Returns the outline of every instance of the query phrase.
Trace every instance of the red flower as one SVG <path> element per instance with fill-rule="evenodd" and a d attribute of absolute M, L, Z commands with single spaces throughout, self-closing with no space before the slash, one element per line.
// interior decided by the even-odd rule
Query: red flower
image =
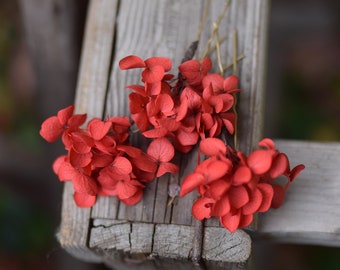
<path fill-rule="evenodd" d="M 239 80 L 237 76 L 233 75 L 230 76 L 224 79 L 221 75 L 217 74 L 207 74 L 203 79 L 202 83 L 204 88 L 208 87 L 210 84 L 212 88 L 214 93 L 218 94 L 222 93 L 226 93 L 231 94 L 236 92 L 240 92 L 240 89 L 237 89 L 238 83 L 239 85 Z"/>
<path fill-rule="evenodd" d="M 149 102 L 150 101 L 148 97 L 145 97 L 136 93 L 131 93 L 129 96 L 129 101 L 130 101 L 129 105 L 132 119 L 136 124 L 140 131 L 144 132 L 145 131 L 149 128 L 150 124 L 148 117 L 147 110 L 146 112 L 146 107 Z"/>
<path fill-rule="evenodd" d="M 143 68 L 141 74 L 143 85 L 133 85 L 127 86 L 134 92 L 129 95 L 129 106 L 132 118 L 144 137 L 152 139 L 146 153 L 130 144 L 129 135 L 131 124 L 128 116 L 108 118 L 104 121 L 97 118 L 91 120 L 85 129 L 79 128 L 86 121 L 86 115 L 73 115 L 74 106 L 69 106 L 43 122 L 40 131 L 42 137 L 51 142 L 62 136 L 62 141 L 68 153 L 54 161 L 53 169 L 61 181 L 72 181 L 74 188 L 74 200 L 79 207 L 90 207 L 95 203 L 97 195 L 106 196 L 117 196 L 119 200 L 128 205 L 136 204 L 141 200 L 145 183 L 168 172 L 177 173 L 179 168 L 171 162 L 176 150 L 187 154 L 201 138 L 199 157 L 201 153 L 209 157 L 202 162 L 199 161 L 196 169 L 183 180 L 180 197 L 196 189 L 200 195 L 192 207 L 193 216 L 199 220 L 212 217 L 219 217 L 221 224 L 231 232 L 251 224 L 255 212 L 266 212 L 270 207 L 277 208 L 282 204 L 286 191 L 290 184 L 305 167 L 301 164 L 291 169 L 287 155 L 278 151 L 273 141 L 266 138 L 259 142 L 260 149 L 255 150 L 247 156 L 227 146 L 218 137 L 224 127 L 232 135 L 235 129 L 234 94 L 238 91 L 239 78 L 233 75 L 225 78 L 217 74 L 208 74 L 212 64 L 210 59 L 206 58 L 201 62 L 194 60 L 186 61 L 179 66 L 180 75 L 176 80 L 172 74 L 164 74 L 171 69 L 171 59 L 160 57 L 152 57 L 145 60 L 131 54 L 119 62 L 120 69 Z M 285 176 L 287 180 L 284 186 L 274 184 L 273 180 L 280 176 Z"/>
<path fill-rule="evenodd" d="M 59 111 L 57 116 L 53 116 L 48 118 L 42 123 L 40 131 L 40 135 L 48 142 L 52 142 L 56 140 L 66 131 L 74 131 L 78 129 L 80 125 L 84 123 L 86 119 L 86 114 L 77 115 L 73 115 L 74 107 L 73 105 Z"/>
<path fill-rule="evenodd" d="M 204 58 L 201 64 L 198 60 L 190 60 L 185 62 L 181 64 L 178 68 L 181 73 L 185 78 L 190 86 L 199 87 L 201 87 L 201 84 L 203 79 L 207 74 L 210 70 L 212 66 L 212 62 L 210 58 Z"/>
<path fill-rule="evenodd" d="M 164 73 L 170 70 L 172 65 L 170 58 L 158 57 L 153 57 L 149 58 L 144 61 L 140 58 L 134 55 L 130 55 L 120 60 L 119 65 L 120 69 L 124 70 L 128 69 L 137 68 L 144 68 L 142 74 L 142 78 L 144 82 L 149 83 L 156 83 L 161 81 L 164 77 Z"/>
<path fill-rule="evenodd" d="M 159 177 L 168 172 L 173 173 L 177 173 L 179 168 L 175 165 L 169 162 L 174 156 L 174 148 L 167 138 L 158 138 L 154 140 L 153 140 L 148 147 L 147 152 L 147 154 L 154 158 L 157 161 L 159 165 L 156 175 L 158 177 Z"/>
<path fill-rule="evenodd" d="M 275 145 L 273 141 L 269 139 L 264 139 L 258 144 L 265 149 L 256 150 L 247 157 L 241 153 L 226 147 L 222 141 L 216 138 L 208 138 L 201 141 L 200 146 L 200 150 L 203 154 L 211 156 L 197 166 L 194 172 L 190 174 L 184 179 L 180 192 L 180 197 L 197 188 L 201 196 L 194 204 L 192 208 L 193 215 L 198 219 L 209 218 L 213 216 L 220 217 L 221 224 L 230 231 L 233 232 L 237 229 L 247 226 L 252 222 L 254 213 L 267 211 L 271 207 L 279 207 L 282 203 L 285 191 L 289 184 L 304 167 L 303 165 L 299 165 L 291 171 L 289 168 L 289 162 L 287 156 L 275 149 Z M 288 179 L 288 184 L 284 187 L 272 184 L 272 180 L 280 175 L 285 175 Z"/>
<path fill-rule="evenodd" d="M 84 168 L 74 168 L 68 160 L 67 156 L 63 156 L 56 159 L 53 165 L 54 172 L 58 175 L 60 181 L 72 181 L 74 188 L 74 197 L 76 204 L 80 207 L 91 207 L 95 203 L 96 199 L 96 195 L 98 191 L 98 185 L 96 181 L 91 177 L 91 170 L 89 166 L 85 166 Z"/>

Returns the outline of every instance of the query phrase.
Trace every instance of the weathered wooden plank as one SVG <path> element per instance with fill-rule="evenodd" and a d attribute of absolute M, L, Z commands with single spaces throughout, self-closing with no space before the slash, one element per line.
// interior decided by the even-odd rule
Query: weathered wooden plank
<path fill-rule="evenodd" d="M 93 218 L 104 218 L 109 219 L 109 218 L 114 220 L 117 219 L 118 213 L 118 208 L 119 200 L 117 197 L 107 196 L 109 197 L 104 197 L 98 196 L 96 204 L 94 205 L 92 209 L 91 216 Z"/>
<path fill-rule="evenodd" d="M 232 234 L 223 228 L 206 227 L 204 232 L 203 245 L 203 252 L 202 257 L 208 261 L 217 261 L 240 262 L 245 262 L 248 258 L 248 256 L 251 252 L 251 240 L 248 234 L 242 230 L 238 230 L 237 232 Z"/>
<path fill-rule="evenodd" d="M 263 118 L 265 79 L 265 70 L 267 30 L 267 24 L 269 8 L 269 0 L 252 1 L 242 0 L 240 1 L 231 1 L 230 7 L 220 25 L 220 38 L 226 38 L 226 41 L 221 44 L 221 56 L 225 64 L 232 64 L 233 54 L 233 48 L 234 30 L 237 29 L 237 47 L 238 55 L 242 54 L 246 57 L 238 63 L 241 93 L 238 98 L 238 130 L 238 148 L 245 153 L 250 152 L 254 147 L 262 136 L 263 124 Z M 212 23 L 219 15 L 223 6 L 226 1 L 211 1 L 210 14 L 207 19 L 207 24 L 212 27 Z M 199 48 L 199 54 L 201 55 L 205 49 L 204 45 L 209 38 L 209 32 L 203 32 Z M 213 61 L 217 64 L 216 53 L 211 55 Z M 231 67 L 226 73 L 231 75 L 232 69 Z M 217 71 L 217 66 L 215 63 L 215 68 Z"/>
<path fill-rule="evenodd" d="M 88 237 L 90 209 L 83 209 L 76 207 L 73 198 L 73 188 L 72 183 L 68 182 L 69 183 L 65 183 L 63 195 L 62 214 L 62 218 L 59 232 L 57 233 L 57 237 L 62 247 L 68 252 L 75 257 L 80 259 L 84 261 L 95 262 L 100 262 L 101 258 L 99 257 L 90 250 L 87 245 Z"/>
<path fill-rule="evenodd" d="M 162 224 L 156 224 L 122 221 L 94 220 L 94 225 L 91 230 L 90 247 L 96 249 L 112 249 L 125 251 L 132 253 L 144 253 L 147 255 L 158 256 L 164 258 L 185 259 L 189 258 L 192 251 L 192 246 L 187 243 L 191 243 L 194 235 L 194 227 L 186 225 Z M 204 259 L 211 261 L 234 262 L 244 262 L 249 256 L 251 249 L 251 242 L 250 238 L 244 231 L 240 230 L 234 233 L 229 232 L 223 228 L 206 228 L 203 240 L 204 250 L 202 255 Z"/>
<path fill-rule="evenodd" d="M 126 85 L 135 84 L 140 80 L 138 71 L 119 71 L 117 62 L 126 55 L 135 54 L 145 58 L 155 55 L 167 56 L 173 60 L 175 68 L 179 65 L 188 46 L 196 39 L 196 35 L 203 10 L 203 1 L 186 0 L 173 2 L 169 0 L 155 1 L 150 0 L 136 1 L 121 1 L 115 29 L 114 22 L 116 11 L 116 1 L 91 1 L 89 21 L 93 12 L 94 22 L 88 26 L 79 79 L 76 101 L 78 112 L 87 112 L 89 117 L 102 116 L 105 107 L 105 115 L 115 116 L 128 114 L 127 107 L 127 91 L 123 91 Z M 114 202 L 107 198 L 100 199 L 93 209 L 92 218 L 100 217 L 110 219 L 116 217 L 134 222 L 102 225 L 95 220 L 97 225 L 93 227 L 89 236 L 90 246 L 97 254 L 102 254 L 106 243 L 114 256 L 121 256 L 115 251 L 131 251 L 131 232 L 143 232 L 144 222 L 161 221 L 165 217 L 174 224 L 156 224 L 155 233 L 166 226 L 185 227 L 184 231 L 189 230 L 185 237 L 181 238 L 183 248 L 173 251 L 186 257 L 188 253 L 185 249 L 192 249 L 193 232 L 191 206 L 196 197 L 194 193 L 180 199 L 175 200 L 169 215 L 164 202 L 165 185 L 154 182 L 146 188 L 144 199 L 137 206 L 130 207 Z M 222 59 L 227 62 L 233 57 L 229 47 L 232 42 L 231 33 L 235 26 L 239 32 L 239 43 L 238 50 L 247 56 L 240 66 L 241 86 L 244 90 L 242 101 L 246 105 L 240 106 L 240 121 L 249 116 L 257 120 L 240 127 L 239 140 L 240 148 L 248 150 L 258 141 L 262 118 L 262 93 L 263 87 L 259 87 L 259 81 L 263 73 L 263 66 L 257 67 L 262 60 L 264 47 L 260 46 L 265 40 L 267 0 L 256 1 L 246 0 L 232 1 L 231 7 L 222 23 L 220 32 L 227 35 L 228 40 L 222 48 Z M 229 236 L 236 241 L 228 241 L 236 245 L 239 253 L 225 243 L 220 247 L 226 251 L 218 254 L 219 258 L 234 261 L 247 258 L 251 252 L 247 245 L 244 249 L 238 247 L 247 243 L 249 237 L 241 231 Z M 212 1 L 206 27 L 202 35 L 201 44 L 205 44 L 210 34 L 209 26 L 218 16 L 225 2 L 224 0 Z M 191 158 L 182 159 L 180 178 L 191 172 L 198 162 L 194 151 Z M 77 217 L 71 228 L 76 230 L 75 224 L 91 222 L 88 211 L 85 218 L 78 218 L 76 213 L 79 209 L 69 210 Z M 165 252 L 157 248 L 162 238 L 154 238 L 153 247 L 158 252 Z M 217 256 L 207 250 L 204 254 L 209 259 Z M 107 76 L 110 72 L 109 90 L 106 96 Z M 115 47 L 112 48 L 112 35 L 116 31 Z M 164 209 L 153 210 L 159 206 L 156 202 L 160 202 Z M 137 233 L 139 241 L 142 241 L 143 233 Z M 85 247 L 86 243 L 81 239 L 80 246 Z M 170 178 L 170 183 L 176 182 L 176 178 Z M 72 201 L 70 193 L 65 200 Z M 219 230 L 225 232 L 225 228 L 214 228 Z M 110 231 L 102 235 L 101 230 Z M 211 252 L 216 252 L 216 248 L 211 248 Z M 112 58 L 112 70 L 109 65 Z M 242 239 L 239 245 L 234 243 Z M 173 230 L 168 230 L 169 235 Z"/>
<path fill-rule="evenodd" d="M 191 208 L 193 203 L 198 196 L 197 192 L 192 192 L 183 197 L 178 198 L 174 203 L 172 211 L 171 223 L 173 224 L 192 225 L 193 219 L 191 212 Z M 191 152 L 183 156 L 181 160 L 179 176 L 180 176 L 180 185 L 184 179 L 188 174 L 192 172 L 197 165 L 197 155 L 198 145 Z"/>
<path fill-rule="evenodd" d="M 174 59 L 174 67 L 179 65 L 186 49 L 195 39 L 204 6 L 202 2 L 183 1 L 183 4 L 179 1 L 175 3 L 166 1 L 140 1 L 136 2 L 124 1 L 121 5 L 117 25 L 124 25 L 124 31 L 117 30 L 116 46 L 110 80 L 110 88 L 106 104 L 106 111 L 108 115 L 127 115 L 128 91 L 123 90 L 126 85 L 137 83 L 140 79 L 138 71 L 119 71 L 117 62 L 126 55 L 135 54 L 145 58 L 155 55 L 162 55 Z M 240 128 L 240 147 L 249 150 L 259 138 L 259 134 L 262 124 L 258 124 L 262 121 L 262 101 L 263 86 L 257 85 L 259 80 L 253 77 L 263 77 L 263 64 L 258 68 L 258 63 L 262 63 L 266 25 L 267 1 L 259 1 L 255 4 L 251 1 L 232 1 L 230 8 L 222 22 L 220 32 L 227 35 L 227 42 L 222 43 L 222 58 L 227 64 L 231 62 L 233 53 L 232 48 L 233 30 L 238 28 L 238 51 L 247 56 L 240 64 L 241 87 L 245 89 L 242 93 L 242 101 L 243 105 L 240 109 L 240 122 L 247 118 L 255 118 L 254 122 Z M 155 202 L 160 201 L 166 188 L 159 185 L 161 191 L 157 191 L 157 185 L 153 182 L 146 190 L 147 195 L 137 206 L 129 207 L 119 203 L 118 218 L 140 221 L 151 221 L 155 214 L 150 210 L 155 208 Z M 184 224 L 191 224 L 191 218 L 190 214 L 192 202 L 195 198 L 195 193 L 177 200 L 172 209 L 171 223 Z M 226 1 L 212 1 L 206 27 L 202 34 L 200 54 L 209 37 L 211 30 L 209 26 L 218 16 Z M 196 154 L 192 153 L 190 166 L 195 166 Z M 107 207 L 101 207 L 99 203 L 96 208 L 107 212 Z M 186 174 L 190 172 L 190 167 L 185 166 Z M 95 212 L 102 218 L 106 215 Z M 189 20 L 187 15 L 189 10 L 191 15 Z M 180 173 L 181 179 L 183 179 L 183 173 Z M 158 213 L 155 217 L 158 222 Z M 158 206 L 156 211 L 161 211 Z M 177 215 L 177 208 L 180 212 Z M 255 103 L 251 102 L 256 99 Z"/>
<path fill-rule="evenodd" d="M 118 68 L 118 61 L 125 56 L 131 54 L 135 54 L 145 58 L 155 55 L 165 56 L 174 60 L 174 68 L 179 64 L 187 48 L 194 39 L 197 31 L 201 14 L 202 5 L 202 1 L 192 1 L 180 1 L 175 3 L 170 1 L 125 1 L 121 3 L 120 10 L 120 14 L 117 25 L 124 25 L 124 31 L 117 31 L 115 54 L 110 82 L 110 90 L 107 101 L 107 112 L 111 115 L 124 115 L 128 114 L 128 109 L 126 105 L 128 101 L 127 97 L 129 92 L 123 89 L 126 85 L 140 83 L 140 76 L 137 71 L 120 71 Z M 120 204 L 118 218 L 125 219 L 150 222 L 155 216 L 156 222 L 166 211 L 166 205 L 167 197 L 162 197 L 166 190 L 165 181 L 169 176 L 162 177 L 163 182 L 158 184 L 154 182 L 147 186 L 143 199 L 137 206 L 130 207 Z M 155 202 L 160 203 L 164 206 L 162 210 L 159 206 L 154 216 Z M 192 14 L 189 19 L 185 12 L 191 8 Z M 185 25 L 184 29 L 180 29 L 182 25 Z M 190 19 L 191 24 L 187 24 Z"/>
<path fill-rule="evenodd" d="M 189 258 L 192 247 L 189 243 L 191 243 L 194 235 L 194 231 L 192 226 L 184 226 L 168 224 L 158 224 L 155 229 L 154 241 L 153 252 L 162 257 L 175 258 Z"/>
<path fill-rule="evenodd" d="M 156 223 L 165 223 L 165 218 L 167 210 L 168 196 L 168 184 L 170 176 L 169 174 L 166 174 L 157 179 L 157 185 L 155 198 L 155 202 L 154 202 L 157 207 L 154 208 L 153 218 L 153 222 Z"/>
<path fill-rule="evenodd" d="M 314 244 L 332 246 L 340 246 L 340 157 L 340 143 L 323 143 L 296 141 L 277 141 L 277 147 L 288 155 L 293 166 L 299 163 L 304 163 L 306 168 L 291 185 L 287 192 L 285 202 L 279 209 L 270 211 L 260 216 L 259 221 L 259 232 L 264 236 L 269 236 L 270 239 L 281 242 Z"/>
<path fill-rule="evenodd" d="M 109 65 L 110 65 L 111 52 L 113 40 L 115 16 L 116 16 L 117 1 L 109 0 L 91 1 L 89 8 L 87 19 L 83 49 L 81 59 L 75 102 L 77 113 L 87 113 L 89 118 L 96 117 L 102 117 L 107 86 Z M 73 255 L 87 261 L 100 261 L 101 259 L 92 252 L 87 246 L 91 209 L 85 209 L 77 207 L 73 200 L 73 189 L 71 184 L 67 183 L 64 188 L 61 227 L 60 225 L 59 238 L 61 245 Z"/>

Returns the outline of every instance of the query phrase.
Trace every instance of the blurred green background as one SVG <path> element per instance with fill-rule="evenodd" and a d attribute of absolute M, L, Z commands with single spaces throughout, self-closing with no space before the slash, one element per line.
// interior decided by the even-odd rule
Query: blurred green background
<path fill-rule="evenodd" d="M 76 27 L 71 29 L 74 36 L 74 43 L 64 45 L 70 48 L 69 55 L 72 60 L 73 66 L 63 69 L 51 66 L 44 70 L 39 70 L 50 51 L 48 47 L 39 50 L 39 44 L 34 44 L 26 38 L 26 34 L 37 29 L 30 29 L 25 23 L 29 14 L 28 4 L 37 5 L 43 10 L 49 8 L 48 1 L 24 1 L 0 0 L 0 270 L 29 269 L 106 269 L 102 266 L 82 263 L 67 255 L 58 245 L 54 236 L 59 224 L 62 186 L 52 174 L 50 166 L 54 158 L 62 149 L 61 145 L 49 146 L 39 137 L 38 132 L 41 121 L 61 108 L 72 103 L 76 78 L 87 1 L 56 1 L 49 13 L 62 19 L 63 12 L 74 12 L 74 22 Z M 340 8 L 339 1 L 306 0 L 298 1 L 272 0 L 268 45 L 268 64 L 265 127 L 265 135 L 276 138 L 327 141 L 340 141 Z M 271 260 L 275 265 L 262 265 L 260 269 L 340 269 L 340 248 L 334 248 L 292 245 L 277 245 L 270 248 Z M 53 87 L 60 88 L 59 84 L 47 86 L 36 73 L 37 69 L 41 73 L 52 71 L 53 75 L 52 81 L 68 80 L 68 87 L 59 99 L 48 93 L 53 91 Z M 41 85 L 52 89 L 41 89 Z"/>

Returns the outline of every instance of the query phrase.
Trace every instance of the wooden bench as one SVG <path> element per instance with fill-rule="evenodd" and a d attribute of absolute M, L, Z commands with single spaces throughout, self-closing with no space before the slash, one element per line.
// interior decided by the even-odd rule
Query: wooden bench
<path fill-rule="evenodd" d="M 142 202 L 132 207 L 126 206 L 113 197 L 100 197 L 92 209 L 82 209 L 75 206 L 72 196 L 73 192 L 71 183 L 65 183 L 63 199 L 61 227 L 58 236 L 62 247 L 79 259 L 90 262 L 103 262 L 118 269 L 168 269 L 189 267 L 193 251 L 197 246 L 197 224 L 191 213 L 191 206 L 197 195 L 193 193 L 183 198 L 176 198 L 168 208 L 168 185 L 174 183 L 179 184 L 192 169 L 196 159 L 190 156 L 181 158 L 181 169 L 178 175 L 165 175 L 147 187 Z M 89 6 L 75 101 L 77 113 L 88 113 L 88 118 L 95 117 L 127 115 L 128 93 L 124 86 L 138 83 L 140 79 L 137 72 L 121 72 L 118 67 L 118 61 L 130 53 L 145 58 L 157 55 L 172 58 L 175 68 L 179 65 L 188 46 L 194 41 L 205 8 L 204 1 L 188 0 L 169 1 L 141 0 L 91 0 Z M 205 221 L 201 255 L 210 269 L 222 269 L 226 266 L 236 268 L 241 267 L 251 254 L 251 235 L 258 241 L 269 239 L 278 241 L 339 246 L 340 196 L 339 156 L 340 144 L 287 141 L 279 140 L 277 144 L 280 150 L 287 153 L 294 165 L 304 161 L 306 169 L 293 184 L 282 207 L 262 215 L 246 230 L 239 230 L 232 234 L 219 225 L 218 220 Z M 238 52 L 246 57 L 238 63 L 241 91 L 239 99 L 239 148 L 246 153 L 254 148 L 262 137 L 264 97 L 266 40 L 269 5 L 268 0 L 233 0 L 220 26 L 220 36 L 227 39 L 221 44 L 222 58 L 226 63 L 232 62 L 233 50 L 233 29 L 238 31 Z M 225 0 L 215 0 L 210 3 L 209 11 L 199 45 L 198 51 L 201 55 L 210 36 L 212 23 L 216 20 L 225 4 Z M 215 64 L 216 56 L 212 55 Z"/>

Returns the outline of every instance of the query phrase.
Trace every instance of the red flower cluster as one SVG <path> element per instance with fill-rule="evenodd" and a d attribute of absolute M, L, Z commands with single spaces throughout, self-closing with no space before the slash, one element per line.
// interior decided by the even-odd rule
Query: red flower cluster
<path fill-rule="evenodd" d="M 171 140 L 178 151 L 185 153 L 189 152 L 192 148 L 198 142 L 199 138 L 214 137 L 219 136 L 224 125 L 231 135 L 234 133 L 234 126 L 235 118 L 234 113 L 230 111 L 234 103 L 234 98 L 231 93 L 237 92 L 238 78 L 235 76 L 231 76 L 225 79 L 221 76 L 217 74 L 208 74 L 212 64 L 210 58 L 205 58 L 201 63 L 196 60 L 190 60 L 185 62 L 179 66 L 180 76 L 174 80 L 174 75 L 164 73 L 171 69 L 171 60 L 167 58 L 157 57 L 153 57 L 144 61 L 139 57 L 132 55 L 124 58 L 120 61 L 119 65 L 121 69 L 143 68 L 142 75 L 142 81 L 145 85 L 131 85 L 126 87 L 133 91 L 129 96 L 130 103 L 129 105 L 132 118 L 145 137 L 150 138 L 167 138 Z"/>
<path fill-rule="evenodd" d="M 242 152 L 237 152 L 223 143 L 220 139 L 214 138 L 208 138 L 200 142 L 200 151 L 204 154 L 210 157 L 198 165 L 194 172 L 186 177 L 183 182 L 179 196 L 183 196 L 197 188 L 201 197 L 197 199 L 192 208 L 193 215 L 199 220 L 212 217 L 212 216 L 219 217 L 222 225 L 227 229 L 232 232 L 239 228 L 247 226 L 252 222 L 254 212 L 266 212 L 270 207 L 277 208 L 282 204 L 285 192 L 289 185 L 294 179 L 304 168 L 302 164 L 295 167 L 291 170 L 287 156 L 276 149 L 273 140 L 266 138 L 259 142 L 260 149 L 254 151 L 247 157 Z M 278 184 L 274 184 L 272 181 L 281 175 L 287 177 L 287 184 L 283 187 Z"/>
<path fill-rule="evenodd" d="M 177 166 L 169 162 L 174 156 L 170 142 L 165 139 L 156 139 L 148 146 L 147 153 L 143 153 L 140 149 L 132 146 L 128 142 L 130 123 L 128 117 L 114 117 L 103 121 L 97 118 L 91 120 L 85 130 L 79 127 L 86 121 L 86 114 L 79 114 L 73 115 L 74 106 L 70 106 L 59 111 L 57 116 L 53 116 L 45 120 L 41 125 L 40 135 L 50 143 L 61 137 L 68 154 L 57 158 L 53 165 L 53 169 L 61 181 L 72 181 L 74 188 L 74 200 L 79 207 L 90 207 L 96 202 L 96 195 L 107 196 L 116 196 L 127 205 L 133 205 L 141 200 L 145 183 L 152 181 L 156 176 L 160 176 L 169 171 L 174 173 L 178 170 Z"/>
<path fill-rule="evenodd" d="M 91 120 L 85 129 L 80 128 L 86 121 L 86 114 L 74 114 L 74 105 L 60 110 L 57 115 L 47 119 L 42 123 L 40 135 L 50 143 L 61 137 L 68 154 L 57 158 L 53 165 L 53 169 L 61 181 L 72 181 L 74 188 L 74 200 L 79 207 L 90 207 L 95 203 L 97 195 L 106 196 L 117 196 L 124 204 L 133 205 L 140 201 L 143 194 L 144 184 L 166 173 L 177 173 L 178 167 L 171 162 L 176 150 L 187 154 L 201 138 L 200 152 L 210 157 L 198 165 L 195 170 L 184 179 L 180 192 L 181 197 L 197 188 L 201 197 L 197 199 L 192 208 L 193 215 L 200 220 L 214 216 L 219 217 L 223 226 L 232 232 L 239 228 L 247 226 L 252 222 L 254 213 L 267 211 L 270 207 L 277 208 L 282 204 L 285 192 L 289 185 L 305 166 L 300 164 L 291 170 L 288 157 L 276 149 L 272 140 L 264 139 L 258 144 L 261 148 L 251 153 L 248 157 L 226 145 L 218 137 L 224 127 L 232 135 L 235 129 L 234 100 L 233 93 L 238 92 L 238 79 L 235 75 L 224 78 L 217 74 L 208 74 L 212 65 L 211 60 L 206 58 L 201 61 L 191 60 L 182 63 L 178 68 L 180 73 L 177 78 L 167 72 L 171 70 L 171 59 L 160 57 L 154 57 L 144 60 L 131 54 L 119 62 L 120 69 L 143 68 L 141 74 L 143 85 L 131 85 L 126 87 L 133 91 L 129 96 L 129 105 L 132 118 L 144 137 L 152 139 L 145 152 L 129 144 L 129 132 L 131 124 L 128 117 L 113 117 L 103 121 L 97 118 Z M 272 181 L 282 175 L 288 179 L 284 187 Z"/>

